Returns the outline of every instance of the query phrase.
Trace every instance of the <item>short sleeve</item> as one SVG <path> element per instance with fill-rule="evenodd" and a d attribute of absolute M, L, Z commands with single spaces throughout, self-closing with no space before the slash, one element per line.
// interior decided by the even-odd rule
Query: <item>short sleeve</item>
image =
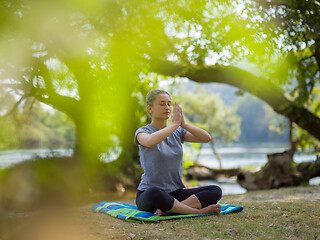
<path fill-rule="evenodd" d="M 179 127 L 177 130 L 181 140 L 181 143 L 184 143 L 184 137 L 187 131 L 188 130 L 183 129 L 185 128 Z"/>
<path fill-rule="evenodd" d="M 138 145 L 140 145 L 140 144 L 137 139 L 137 135 L 142 132 L 144 132 L 150 134 L 152 133 L 151 130 L 144 126 L 145 127 L 142 127 L 137 130 L 136 130 L 134 139 L 134 143 Z"/>

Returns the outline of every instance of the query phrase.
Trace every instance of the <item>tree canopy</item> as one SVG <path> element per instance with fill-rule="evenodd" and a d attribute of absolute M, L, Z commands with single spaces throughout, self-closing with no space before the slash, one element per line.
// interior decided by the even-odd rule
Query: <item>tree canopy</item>
<path fill-rule="evenodd" d="M 266 102 L 277 112 L 285 116 L 320 140 L 320 120 L 317 112 L 309 107 L 309 101 L 319 101 L 313 93 L 319 82 L 318 42 L 316 21 L 319 15 L 319 7 L 314 2 L 300 5 L 298 1 L 286 2 L 274 1 L 223 1 L 199 0 L 183 1 L 143 0 L 73 1 L 48 1 L 32 0 L 30 1 L 2 1 L 0 9 L 1 22 L 0 51 L 0 84 L 5 91 L 1 92 L 1 99 L 15 98 L 18 104 L 29 98 L 34 98 L 68 115 L 75 122 L 77 138 L 76 151 L 83 157 L 93 159 L 106 149 L 121 145 L 124 153 L 133 152 L 132 137 L 136 126 L 143 110 L 143 96 L 153 85 L 151 73 L 161 74 L 176 77 L 185 77 L 198 82 L 218 82 L 231 85 L 256 96 Z M 241 59 L 256 64 L 258 71 L 252 73 L 236 65 Z"/>

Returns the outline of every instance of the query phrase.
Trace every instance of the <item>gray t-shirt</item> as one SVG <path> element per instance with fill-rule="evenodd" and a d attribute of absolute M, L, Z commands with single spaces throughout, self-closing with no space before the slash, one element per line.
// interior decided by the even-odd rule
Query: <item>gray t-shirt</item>
<path fill-rule="evenodd" d="M 182 181 L 183 163 L 183 153 L 182 144 L 184 140 L 184 136 L 187 131 L 184 128 L 180 127 L 164 140 L 156 145 L 152 147 L 146 147 L 140 144 L 137 140 L 137 135 L 142 132 L 150 134 L 159 130 L 155 127 L 150 124 L 140 128 L 135 132 L 135 143 L 139 145 L 140 153 L 140 160 L 142 168 L 144 172 L 141 178 L 141 181 L 138 187 L 138 190 L 143 191 L 152 186 L 158 187 L 163 190 L 167 192 L 171 192 L 185 187 Z"/>

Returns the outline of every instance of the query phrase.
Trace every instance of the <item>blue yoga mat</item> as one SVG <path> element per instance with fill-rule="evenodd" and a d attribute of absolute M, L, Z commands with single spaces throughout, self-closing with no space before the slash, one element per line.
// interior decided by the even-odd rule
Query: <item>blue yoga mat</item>
<path fill-rule="evenodd" d="M 92 209 L 94 212 L 98 212 L 105 213 L 111 216 L 122 219 L 128 221 L 134 221 L 153 222 L 157 221 L 174 219 L 196 217 L 213 215 L 217 215 L 219 214 L 201 214 L 177 215 L 159 216 L 152 213 L 138 210 L 136 206 L 124 203 L 110 202 L 103 201 L 93 206 Z M 236 206 L 228 204 L 223 204 L 219 203 L 222 207 L 221 212 L 219 215 L 223 215 L 236 212 L 241 212 L 244 208 L 241 206 Z"/>

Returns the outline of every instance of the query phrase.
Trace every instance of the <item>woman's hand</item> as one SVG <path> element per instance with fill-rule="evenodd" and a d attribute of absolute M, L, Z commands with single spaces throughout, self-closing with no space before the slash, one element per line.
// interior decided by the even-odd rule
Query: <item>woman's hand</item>
<path fill-rule="evenodd" d="M 192 142 L 205 143 L 209 142 L 211 140 L 211 136 L 206 131 L 202 129 L 189 124 L 184 122 L 184 117 L 182 109 L 177 102 L 176 104 L 175 102 L 175 108 L 179 110 L 181 120 L 180 122 L 180 126 L 187 130 L 186 134 L 184 136 L 184 140 L 188 142 Z"/>
<path fill-rule="evenodd" d="M 184 115 L 181 107 L 179 105 L 181 117 L 181 125 L 180 125 L 182 128 L 185 122 L 184 119 Z"/>
<path fill-rule="evenodd" d="M 181 108 L 178 103 L 175 102 L 173 106 L 173 113 L 171 117 L 173 125 L 174 124 L 178 124 L 180 126 L 182 122 Z"/>

